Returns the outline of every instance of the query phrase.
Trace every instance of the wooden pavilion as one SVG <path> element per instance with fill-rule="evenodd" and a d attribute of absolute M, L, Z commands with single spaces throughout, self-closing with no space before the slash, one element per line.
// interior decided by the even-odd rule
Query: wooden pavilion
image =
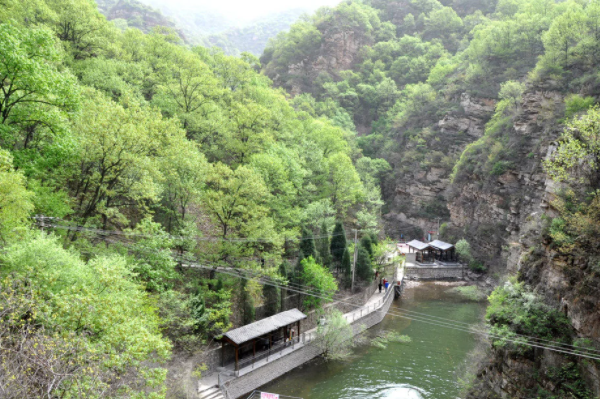
<path fill-rule="evenodd" d="M 458 257 L 454 245 L 439 240 L 435 240 L 429 243 L 429 244 L 433 250 L 434 255 L 436 260 L 443 263 L 458 263 Z"/>
<path fill-rule="evenodd" d="M 300 330 L 300 321 L 308 317 L 297 309 L 291 309 L 227 332 L 221 339 L 222 347 L 222 366 L 225 367 L 225 345 L 228 344 L 234 347 L 235 353 L 235 371 L 259 360 L 267 357 L 271 354 L 279 351 L 290 345 L 299 342 Z"/>
<path fill-rule="evenodd" d="M 416 254 L 415 260 L 419 263 L 434 263 L 435 259 L 434 260 L 433 249 L 428 243 L 424 243 L 418 240 L 413 240 L 406 244 L 412 254 L 413 250 Z"/>

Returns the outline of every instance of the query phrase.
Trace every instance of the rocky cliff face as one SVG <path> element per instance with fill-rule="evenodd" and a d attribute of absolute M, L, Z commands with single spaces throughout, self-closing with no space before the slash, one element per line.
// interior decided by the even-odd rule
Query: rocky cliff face
<path fill-rule="evenodd" d="M 548 305 L 563 312 L 571 323 L 576 337 L 592 340 L 596 344 L 600 343 L 600 301 L 599 296 L 600 278 L 592 271 L 597 265 L 597 261 L 589 257 L 562 256 L 557 254 L 543 237 L 544 221 L 539 212 L 529 215 L 527 222 L 520 229 L 521 235 L 519 240 L 513 244 L 512 252 L 518 255 L 513 258 L 512 266 L 543 300 Z M 600 397 L 600 362 L 544 349 L 535 349 L 531 355 L 523 356 L 501 350 L 493 351 L 490 357 L 480 370 L 474 389 L 468 394 L 467 399 L 497 399 L 531 398 L 532 393 L 541 388 L 557 395 L 551 397 L 562 398 L 556 391 L 564 384 L 580 384 L 581 391 L 589 390 L 594 398 Z M 579 396 L 586 399 L 591 396 Z"/>
<path fill-rule="evenodd" d="M 449 205 L 452 223 L 455 228 L 471 232 L 470 239 L 494 264 L 492 257 L 496 257 L 496 266 L 521 277 L 547 305 L 564 313 L 572 325 L 576 337 L 585 338 L 600 343 L 600 282 L 597 258 L 593 256 L 564 256 L 556 252 L 545 235 L 549 218 L 558 216 L 551 204 L 558 188 L 545 174 L 542 163 L 544 159 L 549 159 L 556 147 L 556 141 L 562 126 L 556 122 L 564 96 L 552 91 L 532 91 L 524 95 L 519 114 L 513 120 L 509 143 L 522 143 L 514 149 L 518 152 L 518 167 L 497 177 L 471 176 L 468 182 L 455 186 Z M 536 349 L 533 354 L 522 356 L 500 350 L 494 352 L 479 372 L 477 385 L 467 398 L 529 398 L 536 389 L 542 388 L 549 392 L 555 392 L 561 383 L 568 383 L 567 374 L 580 375 L 586 386 L 596 397 L 600 396 L 600 363 L 543 349 Z M 557 370 L 563 370 L 564 376 L 557 375 Z"/>
<path fill-rule="evenodd" d="M 426 235 L 428 231 L 438 231 L 438 222 L 448 221 L 452 209 L 447 202 L 450 194 L 450 176 L 454 163 L 468 144 L 483 136 L 486 123 L 493 114 L 496 100 L 475 98 L 464 92 L 459 98 L 455 99 L 459 106 L 459 111 L 446 114 L 435 126 L 437 139 L 428 143 L 427 152 L 432 153 L 438 151 L 446 156 L 450 162 L 444 162 L 425 167 L 419 162 L 409 165 L 406 173 L 402 174 L 392 182 L 393 186 L 389 188 L 387 197 L 390 211 L 384 216 L 387 234 L 397 238 L 403 235 L 407 238 L 420 238 Z M 405 155 L 414 145 L 409 142 L 401 143 L 401 151 L 389 161 L 396 166 L 407 163 Z M 451 219 L 457 227 L 464 227 L 469 221 L 467 214 L 461 222 L 460 213 L 471 211 L 458 206 L 454 208 L 456 216 Z M 428 214 L 423 214 L 423 209 L 434 206 Z M 470 193 L 471 189 L 465 187 L 465 193 Z"/>
<path fill-rule="evenodd" d="M 520 239 L 521 229 L 533 215 L 539 215 L 547 209 L 553 183 L 547 179 L 542 163 L 555 148 L 554 143 L 560 133 L 560 126 L 553 122 L 555 113 L 560 112 L 563 102 L 563 96 L 555 92 L 531 91 L 524 95 L 518 115 L 514 119 L 508 133 L 508 148 L 514 152 L 514 168 L 498 176 L 482 175 L 470 175 L 466 182 L 453 185 L 448 204 L 453 227 L 467 232 L 470 240 L 489 264 L 514 269 L 518 251 L 514 249 Z"/>
<path fill-rule="evenodd" d="M 363 46 L 372 44 L 372 39 L 358 31 L 351 29 L 340 29 L 334 25 L 322 32 L 322 39 L 320 47 L 313 54 L 297 63 L 289 65 L 287 73 L 294 78 L 290 80 L 291 86 L 286 89 L 293 95 L 297 95 L 306 92 L 311 92 L 312 88 L 312 83 L 321 73 L 327 73 L 332 77 L 337 78 L 340 71 L 352 69 L 357 59 L 359 51 Z M 282 84 L 276 75 L 273 79 L 275 84 L 281 86 Z"/>

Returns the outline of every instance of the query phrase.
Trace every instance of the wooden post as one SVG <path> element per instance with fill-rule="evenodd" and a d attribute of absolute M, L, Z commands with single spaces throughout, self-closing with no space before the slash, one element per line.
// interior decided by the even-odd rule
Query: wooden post
<path fill-rule="evenodd" d="M 237 345 L 236 344 L 235 351 L 235 370 L 238 371 L 239 371 L 238 356 L 238 349 L 239 349 Z"/>

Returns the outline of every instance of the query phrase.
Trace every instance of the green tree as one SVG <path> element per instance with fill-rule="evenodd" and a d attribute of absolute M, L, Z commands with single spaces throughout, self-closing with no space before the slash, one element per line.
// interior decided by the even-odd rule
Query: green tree
<path fill-rule="evenodd" d="M 264 284 L 263 287 L 263 292 L 265 312 L 265 316 L 270 316 L 275 314 L 280 311 L 281 300 L 280 289 L 274 285 Z"/>
<path fill-rule="evenodd" d="M 91 218 L 99 218 L 104 230 L 112 224 L 127 224 L 125 208 L 145 201 L 158 202 L 161 191 L 159 180 L 161 176 L 159 166 L 155 158 L 157 154 L 163 154 L 173 145 L 185 139 L 183 133 L 173 121 L 164 120 L 158 112 L 134 103 L 127 104 L 127 108 L 115 103 L 99 93 L 90 92 L 85 102 L 85 111 L 76 121 L 73 129 L 76 135 L 79 152 L 76 167 L 71 172 L 71 190 L 77 202 L 76 212 L 81 221 L 85 223 Z"/>
<path fill-rule="evenodd" d="M 302 232 L 300 244 L 300 250 L 302 258 L 312 257 L 316 260 L 316 252 L 313 235 L 311 231 L 309 231 L 306 227 L 302 227 Z"/>
<path fill-rule="evenodd" d="M 289 271 L 290 267 L 289 262 L 285 261 L 280 264 L 278 272 L 279 277 L 283 279 L 288 281 L 290 280 L 289 275 Z M 280 291 L 280 295 L 281 301 L 280 310 L 282 311 L 286 310 L 286 305 L 287 291 L 285 288 L 281 288 Z"/>
<path fill-rule="evenodd" d="M 504 100 L 508 102 L 513 106 L 515 111 L 519 108 L 523 93 L 525 90 L 525 86 L 523 83 L 515 81 L 507 81 L 502 84 L 498 95 L 500 99 Z"/>
<path fill-rule="evenodd" d="M 200 141 L 204 132 L 207 113 L 211 112 L 206 107 L 222 93 L 217 87 L 218 82 L 211 70 L 197 55 L 182 48 L 174 47 L 171 54 L 160 60 L 157 66 L 159 72 L 156 93 L 153 98 L 153 103 L 157 104 L 166 115 L 179 118 L 190 139 L 194 138 Z"/>
<path fill-rule="evenodd" d="M 360 245 L 357 252 L 356 267 L 356 275 L 357 279 L 368 282 L 372 281 L 374 275 L 371 261 L 370 256 L 367 250 Z"/>
<path fill-rule="evenodd" d="M 0 80 L 2 87 L 0 94 L 0 146 L 19 153 L 28 153 L 28 156 L 18 158 L 39 158 L 51 151 L 63 156 L 59 150 L 68 144 L 60 141 L 67 127 L 66 120 L 71 112 L 76 111 L 78 104 L 78 90 L 75 77 L 61 66 L 62 56 L 59 46 L 50 32 L 45 28 L 23 29 L 12 23 L 0 24 L 0 52 L 3 56 L 0 60 Z M 33 165 L 18 165 L 30 169 Z"/>
<path fill-rule="evenodd" d="M 32 200 L 34 194 L 26 189 L 26 181 L 24 177 L 20 172 L 14 171 L 12 164 L 12 157 L 8 151 L 0 148 L 0 242 L 5 243 L 25 233 L 28 222 L 28 218 L 33 210 L 34 206 Z"/>
<path fill-rule="evenodd" d="M 330 247 L 330 251 L 332 256 L 332 261 L 336 264 L 338 268 L 342 261 L 343 255 L 344 257 L 344 252 L 347 248 L 346 235 L 342 222 L 337 221 L 334 228 L 332 235 Z"/>
<path fill-rule="evenodd" d="M 351 350 L 354 344 L 353 339 L 353 332 L 352 327 L 339 310 L 335 309 L 328 312 L 325 316 L 325 322 L 318 325 L 316 335 L 316 343 L 322 353 L 323 358 L 328 361 L 335 360 L 342 360 L 348 358 L 351 354 Z"/>
<path fill-rule="evenodd" d="M 593 107 L 584 115 L 580 118 L 576 118 L 569 122 L 563 132 L 560 139 L 559 145 L 552 159 L 545 163 L 546 169 L 552 178 L 561 182 L 575 179 L 589 187 L 597 187 L 600 182 L 600 175 L 599 171 L 600 159 L 600 129 L 598 128 L 600 121 L 600 109 L 597 107 Z"/>
<path fill-rule="evenodd" d="M 365 235 L 361 238 L 360 242 L 360 246 L 366 250 L 369 255 L 369 257 L 372 257 L 373 253 L 373 243 L 371 239 L 370 235 Z"/>
<path fill-rule="evenodd" d="M 174 242 L 162 228 L 160 224 L 151 221 L 149 217 L 140 222 L 132 232 L 134 234 L 143 237 L 131 246 L 131 252 L 136 264 L 135 271 L 139 277 L 145 284 L 148 290 L 156 292 L 164 291 L 172 287 L 173 282 L 177 277 L 175 270 L 176 263 L 173 257 L 172 249 L 174 246 Z"/>
<path fill-rule="evenodd" d="M 306 309 L 320 308 L 324 301 L 328 302 L 332 300 L 333 296 L 338 288 L 336 281 L 330 271 L 317 263 L 313 257 L 310 257 L 302 260 L 303 272 L 302 278 L 303 284 L 318 296 L 308 295 L 304 298 L 304 305 Z"/>
<path fill-rule="evenodd" d="M 317 241 L 318 257 L 320 263 L 327 268 L 331 268 L 331 261 L 330 244 L 329 235 L 326 222 L 324 220 L 321 226 L 319 234 L 320 236 Z"/>
<path fill-rule="evenodd" d="M 119 391 L 131 394 L 141 391 L 146 395 L 158 395 L 166 377 L 166 370 L 161 368 L 150 368 L 146 366 L 147 362 L 164 362 L 170 353 L 171 345 L 162 335 L 159 328 L 160 320 L 154 303 L 141 286 L 132 278 L 133 268 L 123 257 L 116 255 L 98 256 L 85 263 L 75 251 L 64 250 L 55 238 L 42 233 L 32 234 L 27 238 L 7 247 L 0 256 L 2 281 L 10 275 L 30 280 L 30 287 L 35 287 L 36 295 L 43 299 L 44 310 L 36 314 L 33 322 L 36 326 L 45 328 L 50 336 L 68 340 L 76 339 L 76 343 L 81 345 L 82 357 L 70 358 L 80 367 L 86 364 L 85 357 L 92 355 L 101 362 L 92 366 L 100 368 L 101 374 L 95 379 L 84 375 L 80 377 L 84 389 L 89 382 L 93 390 L 97 389 L 94 397 L 99 397 L 101 392 L 111 388 L 114 379 L 125 379 L 118 387 Z M 80 391 L 77 384 L 71 385 L 66 384 L 61 387 L 70 396 L 78 396 Z M 136 376 L 132 381 L 124 376 Z"/>
<path fill-rule="evenodd" d="M 248 289 L 247 279 L 240 279 L 240 307 L 242 311 L 242 320 L 244 325 L 254 322 L 255 318 L 255 307 L 254 300 Z"/>
<path fill-rule="evenodd" d="M 344 278 L 345 287 L 350 288 L 352 280 L 352 262 L 350 256 L 350 251 L 346 248 L 343 253 L 343 255 L 340 268 L 343 274 Z"/>
<path fill-rule="evenodd" d="M 568 69 L 570 57 L 577 43 L 581 40 L 584 33 L 584 15 L 580 6 L 572 4 L 575 6 L 553 20 L 548 31 L 543 34 L 543 41 L 546 52 L 545 58 L 553 65 Z"/>
<path fill-rule="evenodd" d="M 114 26 L 107 21 L 106 18 L 97 11 L 97 4 L 92 0 L 45 0 L 49 7 L 53 10 L 57 17 L 48 24 L 53 28 L 56 35 L 64 44 L 67 49 L 75 59 L 83 59 L 98 55 L 107 49 L 116 32 Z"/>
<path fill-rule="evenodd" d="M 259 240 L 246 242 L 224 241 L 218 244 L 217 252 L 221 258 L 225 258 L 231 254 L 238 254 L 242 253 L 251 254 L 257 251 L 279 254 L 284 239 L 276 234 L 274 221 L 269 217 L 269 210 L 266 205 L 269 198 L 269 192 L 260 175 L 247 166 L 241 166 L 234 170 L 221 163 L 217 163 L 210 166 L 206 179 L 207 188 L 204 193 L 204 200 L 203 205 L 219 230 L 219 236 L 225 239 L 237 237 L 254 238 L 259 238 Z"/>

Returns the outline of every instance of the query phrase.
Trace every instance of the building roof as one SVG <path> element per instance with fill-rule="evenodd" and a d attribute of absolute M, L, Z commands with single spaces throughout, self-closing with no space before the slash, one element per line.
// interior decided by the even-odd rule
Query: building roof
<path fill-rule="evenodd" d="M 428 244 L 437 249 L 444 250 L 448 250 L 454 247 L 454 245 L 438 240 L 435 240 L 431 242 Z"/>
<path fill-rule="evenodd" d="M 234 343 L 238 345 L 277 330 L 282 327 L 292 324 L 307 317 L 307 316 L 295 308 L 255 322 L 227 332 L 223 335 Z"/>
<path fill-rule="evenodd" d="M 424 243 L 418 240 L 413 240 L 406 244 L 408 245 L 408 246 L 416 249 L 422 251 L 420 250 L 424 250 L 430 247 L 430 245 L 426 243 Z"/>

